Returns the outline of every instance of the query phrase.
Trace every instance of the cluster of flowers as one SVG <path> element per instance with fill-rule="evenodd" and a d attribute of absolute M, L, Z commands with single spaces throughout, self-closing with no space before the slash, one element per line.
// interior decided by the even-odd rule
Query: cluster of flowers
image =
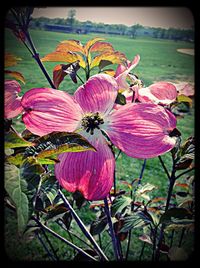
<path fill-rule="evenodd" d="M 55 175 L 62 187 L 71 192 L 80 191 L 87 200 L 99 200 L 105 198 L 111 189 L 113 184 L 115 165 L 115 159 L 110 144 L 115 146 L 130 157 L 143 159 L 152 158 L 163 154 L 171 150 L 176 145 L 176 138 L 174 135 L 176 127 L 176 118 L 170 110 L 168 106 L 176 100 L 178 92 L 182 90 L 181 94 L 191 95 L 190 89 L 186 84 L 178 85 L 167 82 L 158 82 L 153 84 L 148 87 L 143 87 L 143 82 L 130 72 L 138 65 L 141 56 L 137 55 L 132 62 L 127 60 L 123 65 L 119 64 L 113 77 L 108 74 L 102 73 L 91 76 L 84 84 L 77 89 L 73 96 L 64 91 L 50 88 L 35 88 L 28 90 L 21 98 L 18 94 L 21 90 L 20 84 L 14 80 L 5 80 L 5 118 L 12 118 L 22 113 L 22 119 L 27 129 L 34 134 L 41 136 L 48 134 L 54 131 L 76 132 L 84 137 L 96 148 L 96 152 L 90 151 L 75 153 L 64 153 L 59 155 L 60 162 L 55 164 Z M 116 103 L 116 99 L 119 93 L 123 95 L 126 99 L 126 105 L 121 105 Z"/>

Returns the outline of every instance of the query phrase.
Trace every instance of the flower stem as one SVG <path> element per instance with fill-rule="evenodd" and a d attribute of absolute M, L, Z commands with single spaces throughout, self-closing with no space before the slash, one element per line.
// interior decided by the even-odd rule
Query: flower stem
<path fill-rule="evenodd" d="M 184 233 L 185 235 L 185 230 L 187 229 L 183 228 L 181 234 L 178 246 L 180 248 L 182 244 Z"/>
<path fill-rule="evenodd" d="M 33 58 L 35 59 L 39 66 L 45 76 L 51 87 L 52 88 L 56 89 L 56 88 L 52 81 L 43 64 L 40 59 L 39 54 L 36 49 L 32 40 L 31 36 L 28 31 L 24 31 L 24 33 L 32 50 Z"/>
<path fill-rule="evenodd" d="M 45 230 L 50 233 L 55 237 L 66 243 L 68 245 L 75 249 L 79 252 L 91 259 L 91 260 L 96 261 L 97 261 L 96 259 L 80 248 L 66 239 L 61 236 L 52 230 L 48 227 L 43 224 L 37 219 L 34 216 L 33 218 L 39 226 Z"/>
<path fill-rule="evenodd" d="M 42 232 L 44 236 L 52 251 L 54 255 L 54 257 L 56 260 L 60 260 L 59 259 L 56 253 L 55 249 L 54 249 L 52 244 L 44 230 L 44 229 L 41 228 Z"/>
<path fill-rule="evenodd" d="M 53 259 L 51 260 L 56 261 L 55 257 L 53 256 L 47 247 L 40 234 L 37 232 L 36 235 L 38 239 L 47 253 L 50 259 Z"/>
<path fill-rule="evenodd" d="M 163 168 L 169 180 L 170 180 L 170 175 L 161 157 L 162 156 L 158 156 L 158 157 Z"/>
<path fill-rule="evenodd" d="M 94 248 L 89 244 L 87 243 L 81 238 L 76 234 L 69 230 L 65 227 L 64 227 L 60 221 L 59 219 L 58 221 L 56 221 L 59 226 L 64 230 L 67 231 L 72 241 L 73 244 L 72 235 L 79 240 L 92 249 Z"/>
<path fill-rule="evenodd" d="M 142 248 L 139 258 L 139 260 L 140 262 L 143 255 L 146 244 L 146 242 L 144 242 Z"/>
<path fill-rule="evenodd" d="M 87 229 L 84 224 L 74 210 L 67 199 L 66 199 L 64 195 L 61 191 L 62 190 L 58 190 L 58 193 L 61 198 L 65 204 L 69 209 L 72 215 L 80 228 L 84 234 L 90 241 L 94 247 L 95 249 L 95 250 L 101 258 L 103 260 L 104 260 L 108 261 L 107 257 L 98 245 L 92 236 Z"/>
<path fill-rule="evenodd" d="M 119 258 L 119 254 L 118 250 L 116 237 L 114 231 L 112 222 L 109 208 L 107 198 L 105 198 L 104 200 L 105 208 L 104 206 L 105 213 L 107 217 L 109 228 L 112 240 L 113 247 L 115 256 L 115 258 L 118 262 Z"/>
<path fill-rule="evenodd" d="M 142 167 L 140 174 L 139 179 L 137 186 L 134 191 L 135 193 L 138 187 L 141 183 L 141 182 L 144 172 L 146 165 L 146 159 L 144 159 Z M 132 229 L 129 230 L 128 238 L 128 242 L 126 252 L 126 261 L 128 258 L 129 252 L 131 239 L 131 235 Z M 133 199 L 132 205 L 133 204 L 131 207 L 131 211 L 135 210 L 134 209 L 134 205 L 135 197 L 133 198 L 133 190 L 131 190 L 131 199 L 132 197 Z"/>
<path fill-rule="evenodd" d="M 174 162 L 173 165 L 172 172 L 170 177 L 169 184 L 167 199 L 165 209 L 165 213 L 168 210 L 170 203 L 171 198 L 174 185 L 176 179 L 175 175 L 176 169 L 175 171 Z M 161 226 L 159 239 L 158 240 L 157 249 L 155 255 L 155 260 L 157 261 L 159 260 L 160 252 L 160 246 L 161 246 L 164 235 L 164 232 L 165 224 L 162 224 Z"/>

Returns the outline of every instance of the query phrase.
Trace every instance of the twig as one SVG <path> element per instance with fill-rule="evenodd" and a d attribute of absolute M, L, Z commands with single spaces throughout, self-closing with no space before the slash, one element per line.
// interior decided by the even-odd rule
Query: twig
<path fill-rule="evenodd" d="M 32 217 L 41 228 L 42 228 L 53 235 L 55 237 L 66 243 L 68 245 L 75 249 L 79 252 L 86 256 L 94 261 L 98 261 L 96 259 L 80 248 L 66 239 L 61 236 L 52 230 L 48 227 L 43 224 L 37 219 L 34 217 Z"/>
<path fill-rule="evenodd" d="M 53 259 L 51 260 L 56 261 L 55 257 L 53 256 L 47 247 L 42 238 L 38 232 L 35 232 L 38 239 L 44 248 L 48 255 L 50 259 Z"/>
<path fill-rule="evenodd" d="M 170 180 L 170 175 L 161 157 L 162 156 L 158 156 L 158 157 L 165 172 L 169 180 Z"/>
<path fill-rule="evenodd" d="M 59 220 L 55 222 L 64 230 L 67 231 L 70 236 L 72 235 L 82 242 L 86 245 L 92 249 L 94 248 L 89 244 L 86 242 L 81 238 L 77 235 L 71 231 L 69 230 L 61 224 Z M 73 241 L 72 242 L 73 244 Z"/>
<path fill-rule="evenodd" d="M 95 250 L 101 258 L 103 260 L 109 261 L 108 260 L 108 259 L 102 250 L 98 245 L 97 243 L 87 229 L 84 224 L 74 210 L 70 204 L 61 191 L 62 190 L 58 190 L 58 193 L 61 198 L 65 204 L 69 209 L 70 210 L 72 215 L 80 228 L 84 234 L 90 241 L 94 247 Z"/>
<path fill-rule="evenodd" d="M 59 260 L 59 259 L 55 250 L 51 242 L 45 232 L 44 229 L 41 228 L 42 231 L 45 238 L 51 249 L 54 254 L 54 258 L 57 260 Z"/>
<path fill-rule="evenodd" d="M 141 261 L 142 255 L 143 255 L 146 244 L 146 242 L 143 242 L 143 244 L 142 248 L 139 258 L 140 262 Z"/>
<path fill-rule="evenodd" d="M 183 175 L 195 169 L 194 168 L 193 166 L 192 168 L 187 170 L 183 172 L 177 176 L 176 175 L 176 179 L 177 179 Z"/>
<path fill-rule="evenodd" d="M 105 198 L 104 201 L 105 206 L 104 207 L 105 213 L 107 217 L 109 228 L 112 240 L 113 248 L 115 256 L 115 258 L 117 261 L 121 258 L 119 258 L 119 254 L 118 250 L 116 237 L 114 231 L 112 222 L 110 213 L 108 203 L 107 198 Z"/>
<path fill-rule="evenodd" d="M 138 187 L 141 183 L 141 182 L 144 172 L 146 165 L 146 159 L 144 159 L 142 167 L 139 178 L 137 186 L 134 191 L 134 193 L 135 193 Z M 126 259 L 125 257 L 126 261 L 128 258 L 130 246 L 131 235 L 132 229 L 129 230 L 128 238 L 128 242 L 126 252 Z M 134 209 L 134 207 L 135 195 L 132 204 L 133 202 L 133 204 L 131 208 L 131 211 L 135 210 Z M 131 198 L 133 198 L 133 190 L 131 190 Z"/>
<path fill-rule="evenodd" d="M 185 230 L 187 229 L 183 228 L 181 234 L 178 246 L 180 248 L 182 244 L 184 233 L 185 235 Z"/>

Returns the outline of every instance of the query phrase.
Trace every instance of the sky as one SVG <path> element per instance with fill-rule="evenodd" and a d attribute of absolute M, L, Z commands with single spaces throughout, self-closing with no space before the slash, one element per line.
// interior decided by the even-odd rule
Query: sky
<path fill-rule="evenodd" d="M 102 22 L 106 24 L 124 24 L 130 26 L 138 23 L 144 26 L 156 27 L 169 28 L 171 27 L 176 28 L 190 28 L 194 26 L 194 21 L 193 16 L 191 12 L 188 8 L 180 7 L 116 7 L 68 7 L 64 6 L 62 7 L 53 7 L 39 8 L 35 8 L 33 13 L 33 17 L 37 18 L 42 16 L 52 18 L 67 18 L 70 9 L 76 9 L 76 19 L 83 22 L 89 20 L 96 23 Z"/>

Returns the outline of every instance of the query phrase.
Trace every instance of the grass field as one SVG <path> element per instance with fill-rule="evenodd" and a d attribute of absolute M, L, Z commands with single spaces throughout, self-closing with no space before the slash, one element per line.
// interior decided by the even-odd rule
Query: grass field
<path fill-rule="evenodd" d="M 141 61 L 134 71 L 144 83 L 147 86 L 154 82 L 163 80 L 172 82 L 181 81 L 194 82 L 194 56 L 178 53 L 176 49 L 187 48 L 193 48 L 193 43 L 179 42 L 147 38 L 139 39 L 131 39 L 127 37 L 102 35 L 98 35 L 105 38 L 105 41 L 111 42 L 115 49 L 125 53 L 128 59 L 132 60 L 137 53 L 141 56 Z M 10 31 L 5 31 L 5 51 L 9 52 L 22 59 L 16 66 L 8 68 L 20 72 L 24 75 L 26 82 L 22 87 L 22 94 L 33 87 L 49 87 L 48 83 L 45 79 L 41 71 L 27 49 L 13 37 Z M 5 209 L 5 247 L 7 254 L 11 259 L 18 260 L 43 260 L 48 259 L 45 255 L 44 251 L 39 243 L 36 239 L 24 241 L 19 241 L 16 232 L 16 225 L 15 214 Z M 91 35 L 78 35 L 31 30 L 31 35 L 37 49 L 41 57 L 53 51 L 59 42 L 68 39 L 76 39 L 85 44 L 88 40 L 97 35 L 90 34 Z M 153 184 L 158 187 L 154 192 L 155 196 L 162 196 L 166 197 L 168 181 L 157 158 L 147 160 L 147 164 L 143 177 L 143 182 L 148 182 Z M 117 162 L 116 174 L 117 178 L 117 188 L 125 187 L 119 182 L 122 180 L 131 181 L 139 176 L 143 160 L 133 159 L 128 157 L 122 153 Z M 184 118 L 178 120 L 177 127 L 182 133 L 183 140 L 194 134 L 194 106 Z M 141 244 L 136 235 L 133 240 L 130 255 L 132 260 L 137 258 L 141 248 Z M 76 90 L 77 85 L 72 84 L 67 77 L 66 79 L 59 88 L 72 93 Z M 89 224 L 94 217 L 93 213 L 86 214 L 87 209 L 85 207 L 81 209 L 80 213 L 83 218 L 84 222 Z M 68 254 L 72 253 L 63 248 L 63 244 L 53 240 L 54 245 L 61 250 L 62 255 L 61 259 L 67 259 Z M 44 64 L 52 78 L 53 67 L 58 63 L 44 63 Z M 169 153 L 162 157 L 169 169 L 171 168 L 171 157 Z M 15 128 L 19 131 L 23 130 L 23 126 L 17 118 L 14 122 Z M 56 226 L 51 227 L 58 231 Z M 105 241 L 109 237 L 104 237 Z M 108 248 L 108 253 L 113 254 L 111 253 Z M 148 248 L 146 250 L 148 254 Z"/>

